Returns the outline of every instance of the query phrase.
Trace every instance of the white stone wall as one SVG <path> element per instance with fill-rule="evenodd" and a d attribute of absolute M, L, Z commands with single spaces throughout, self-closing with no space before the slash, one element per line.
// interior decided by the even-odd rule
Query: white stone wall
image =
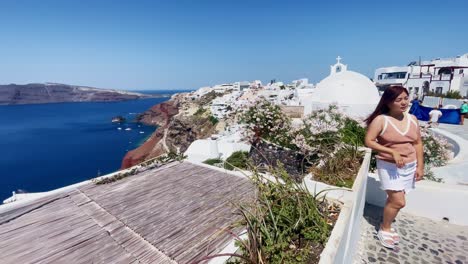
<path fill-rule="evenodd" d="M 353 185 L 352 191 L 345 202 L 341 210 L 340 215 L 324 250 L 321 255 L 320 264 L 348 264 L 353 259 L 357 249 L 357 245 L 361 236 L 361 223 L 363 219 L 363 212 L 366 201 L 367 177 L 370 163 L 371 153 L 369 149 L 367 149 L 363 162 Z"/>

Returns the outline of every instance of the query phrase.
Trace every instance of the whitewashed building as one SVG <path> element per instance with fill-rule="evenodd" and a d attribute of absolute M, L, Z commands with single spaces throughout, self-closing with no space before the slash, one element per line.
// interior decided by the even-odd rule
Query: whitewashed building
<path fill-rule="evenodd" d="M 211 104 L 210 109 L 213 116 L 220 119 L 225 117 L 231 113 L 231 112 L 237 108 L 236 106 L 236 102 L 238 99 L 242 94 L 243 93 L 239 91 L 235 91 L 214 99 Z"/>
<path fill-rule="evenodd" d="M 250 85 L 250 89 L 257 89 L 262 88 L 262 82 L 259 80 L 255 80 L 251 82 Z"/>
<path fill-rule="evenodd" d="M 191 99 L 196 99 L 202 97 L 202 96 L 207 94 L 213 90 L 212 87 L 202 87 L 197 90 L 190 93 L 190 95 L 189 95 Z"/>
<path fill-rule="evenodd" d="M 406 66 L 397 66 L 380 68 L 375 71 L 374 80 L 377 87 L 382 91 L 386 88 L 392 85 L 401 85 L 408 89 L 409 93 L 417 96 L 421 96 L 430 91 L 439 94 L 443 94 L 449 91 L 459 91 L 462 96 L 468 97 L 468 52 L 466 54 L 452 58 L 439 59 L 439 58 L 428 61 L 416 62 L 412 62 Z"/>
<path fill-rule="evenodd" d="M 184 154 L 188 160 L 198 162 L 202 162 L 208 159 L 220 159 L 225 160 L 235 152 L 240 151 L 250 152 L 251 145 L 246 143 L 242 139 L 242 135 L 241 131 L 237 128 L 232 128 L 236 131 L 231 131 L 223 135 L 218 135 L 217 139 L 200 139 L 193 142 L 188 148 Z"/>

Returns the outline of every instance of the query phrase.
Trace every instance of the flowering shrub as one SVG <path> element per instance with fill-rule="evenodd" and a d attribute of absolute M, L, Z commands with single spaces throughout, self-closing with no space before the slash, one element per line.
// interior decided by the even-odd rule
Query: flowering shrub
<path fill-rule="evenodd" d="M 421 137 L 423 142 L 424 150 L 424 160 L 426 164 L 432 167 L 438 167 L 446 165 L 448 161 L 452 158 L 452 154 L 451 150 L 452 146 L 448 143 L 446 139 L 433 133 L 426 127 L 421 127 Z"/>
<path fill-rule="evenodd" d="M 295 136 L 292 142 L 303 153 L 307 155 L 315 154 L 320 158 L 331 157 L 344 146 L 341 142 L 342 135 L 340 131 L 344 126 L 344 116 L 339 112 L 337 106 L 332 105 L 326 110 L 319 110 L 313 112 L 302 120 L 301 126 L 294 131 Z"/>
<path fill-rule="evenodd" d="M 359 155 L 358 147 L 363 145 L 365 130 L 359 122 L 348 117 L 343 113 L 339 109 L 336 105 L 330 105 L 328 109 L 323 109 L 315 111 L 301 120 L 299 127 L 292 127 L 290 119 L 286 115 L 282 113 L 279 107 L 266 101 L 259 101 L 245 112 L 243 116 L 243 120 L 247 125 L 247 135 L 250 136 L 249 140 L 254 143 L 262 138 L 279 145 L 301 153 L 304 158 L 300 167 L 305 168 L 313 167 L 312 171 L 315 179 L 323 181 L 330 184 L 347 186 L 352 185 L 352 177 L 356 174 L 355 171 L 359 167 L 361 155 Z"/>
<path fill-rule="evenodd" d="M 315 111 L 303 119 L 301 127 L 296 131 L 293 143 L 308 157 L 308 161 L 312 165 L 310 169 L 314 176 L 314 179 L 333 185 L 351 187 L 353 183 L 353 178 L 356 174 L 360 164 L 362 156 L 358 150 L 358 147 L 363 145 L 363 138 L 360 137 L 365 134 L 365 130 L 357 121 L 350 118 L 340 111 L 336 105 L 330 105 L 328 109 L 323 109 Z"/>
<path fill-rule="evenodd" d="M 434 167 L 438 167 L 446 165 L 448 161 L 452 158 L 452 154 L 451 150 L 452 146 L 446 139 L 434 133 L 427 128 L 429 127 L 421 127 L 421 136 L 423 143 L 424 152 L 425 172 L 424 179 L 440 182 L 443 179 L 435 177 L 431 169 Z"/>
<path fill-rule="evenodd" d="M 241 119 L 243 122 L 247 124 L 246 136 L 249 141 L 253 143 L 257 142 L 261 138 L 285 147 L 291 147 L 291 120 L 281 111 L 280 107 L 265 100 L 260 100 L 250 107 L 242 114 Z"/>

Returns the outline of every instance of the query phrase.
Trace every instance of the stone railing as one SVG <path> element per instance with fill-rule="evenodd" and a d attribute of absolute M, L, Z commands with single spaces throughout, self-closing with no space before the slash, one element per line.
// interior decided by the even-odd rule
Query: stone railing
<path fill-rule="evenodd" d="M 366 153 L 351 190 L 343 190 L 340 195 L 340 191 L 331 191 L 327 194 L 327 198 L 337 198 L 344 203 L 337 221 L 329 238 L 325 248 L 321 255 L 319 264 L 328 264 L 332 263 L 341 264 L 350 263 L 356 253 L 358 241 L 360 240 L 360 230 L 364 207 L 365 207 L 366 198 L 367 178 L 369 170 L 371 155 L 370 149 L 366 149 Z M 337 188 L 332 185 L 327 188 Z M 309 185 L 313 185 L 315 183 L 309 183 Z"/>

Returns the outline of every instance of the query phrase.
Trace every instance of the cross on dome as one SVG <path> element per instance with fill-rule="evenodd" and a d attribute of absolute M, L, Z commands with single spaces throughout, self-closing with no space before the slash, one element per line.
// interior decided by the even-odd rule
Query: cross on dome
<path fill-rule="evenodd" d="M 339 56 L 336 58 L 338 64 L 340 64 L 340 62 L 342 58 Z"/>
<path fill-rule="evenodd" d="M 339 56 L 336 58 L 337 62 L 336 64 L 331 66 L 330 75 L 336 74 L 345 71 L 347 71 L 347 65 L 342 64 L 341 62 L 342 58 Z"/>

